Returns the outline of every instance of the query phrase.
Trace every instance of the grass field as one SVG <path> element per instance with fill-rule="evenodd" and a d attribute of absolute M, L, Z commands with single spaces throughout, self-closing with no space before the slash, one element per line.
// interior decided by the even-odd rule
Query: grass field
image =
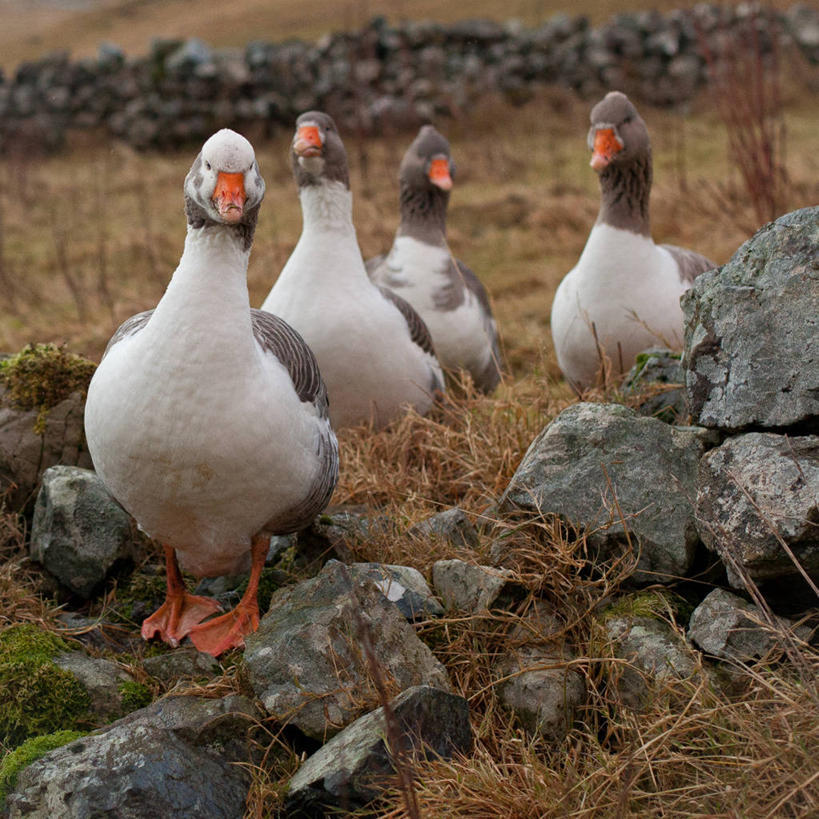
<path fill-rule="evenodd" d="M 556 748 L 526 737 L 500 709 L 492 687 L 491 660 L 509 650 L 507 635 L 531 601 L 507 617 L 445 621 L 420 628 L 450 672 L 456 690 L 469 699 L 477 745 L 470 758 L 418 766 L 416 785 L 422 816 L 433 817 L 808 817 L 819 812 L 817 654 L 806 648 L 786 663 L 775 657 L 732 676 L 730 686 L 689 682 L 668 686 L 640 714 L 615 707 L 606 684 L 617 665 L 596 615 L 601 603 L 617 592 L 622 579 L 615 570 L 591 579 L 578 541 L 570 542 L 557 530 L 542 526 L 534 533 L 517 533 L 512 565 L 523 585 L 558 611 L 589 692 L 589 701 L 568 738 Z M 457 121 L 436 123 L 450 136 L 458 173 L 450 204 L 449 236 L 453 251 L 478 273 L 491 293 L 509 372 L 496 395 L 455 400 L 426 420 L 411 415 L 378 434 L 362 429 L 341 433 L 342 475 L 334 502 L 366 504 L 407 525 L 455 503 L 478 516 L 498 497 L 534 435 L 574 398 L 556 367 L 547 320 L 554 290 L 579 255 L 598 209 L 597 184 L 584 144 L 590 103 L 555 88 L 520 109 L 489 99 Z M 0 351 L 15 351 L 26 343 L 54 341 L 97 360 L 114 328 L 126 317 L 157 303 L 181 253 L 185 231 L 181 187 L 197 146 L 172 154 L 141 154 L 94 136 L 77 135 L 68 153 L 51 158 L 0 158 Z M 640 107 L 652 138 L 655 162 L 652 220 L 655 240 L 689 246 L 723 263 L 755 227 L 753 209 L 739 182 L 722 120 L 704 93 L 685 114 Z M 320 21 L 283 3 L 248 2 L 237 7 L 235 26 L 210 0 L 195 4 L 175 0 L 167 3 L 104 2 L 97 10 L 68 14 L 42 6 L 29 34 L 46 48 L 58 25 L 79 54 L 105 36 L 135 50 L 157 29 L 171 35 L 182 24 L 214 43 L 244 42 L 252 26 L 257 36 L 315 35 L 325 26 L 357 25 L 373 11 L 366 3 L 340 4 Z M 287 158 L 289 132 L 255 143 L 267 190 L 248 274 L 252 305 L 259 306 L 299 237 L 300 213 Z M 365 258 L 389 248 L 397 222 L 397 166 L 412 134 L 388 139 L 346 138 L 354 196 L 354 215 Z M 787 180 L 782 212 L 819 201 L 819 156 L 816 152 L 816 77 L 786 83 Z M 54 627 L 57 608 L 24 556 L 23 531 L 13 517 L 4 515 L 0 551 L 0 627 L 28 620 Z M 269 725 L 258 735 L 277 764 L 256 773 L 247 815 L 274 816 L 286 780 L 299 762 Z M 358 559 L 406 563 L 428 574 L 433 561 L 447 556 L 488 563 L 489 539 L 477 549 L 452 550 L 378 537 L 361 548 Z M 533 22 L 557 9 L 550 2 L 521 1 L 504 6 L 504 13 Z M 407 0 L 392 7 L 395 17 L 431 15 L 433 3 Z M 220 693 L 242 688 L 241 675 L 228 665 L 209 690 Z M 397 791 L 381 804 L 379 816 L 410 817 Z M 659 603 L 657 614 L 680 630 L 686 626 L 683 608 Z M 453 17 L 489 14 L 497 5 L 477 1 L 451 9 Z M 572 9 L 603 19 L 613 4 L 589 4 Z M 128 667 L 144 677 L 138 656 Z M 18 35 L 20 50 L 37 45 Z"/>

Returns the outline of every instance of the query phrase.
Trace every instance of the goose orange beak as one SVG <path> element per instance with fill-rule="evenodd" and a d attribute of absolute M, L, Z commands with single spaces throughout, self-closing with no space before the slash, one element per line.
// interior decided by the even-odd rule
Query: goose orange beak
<path fill-rule="evenodd" d="M 239 222 L 242 217 L 245 203 L 247 198 L 244 186 L 244 173 L 233 173 L 219 172 L 216 185 L 212 199 L 220 215 L 225 222 L 232 224 Z"/>
<path fill-rule="evenodd" d="M 623 147 L 623 141 L 617 136 L 612 128 L 600 128 L 595 133 L 593 149 L 593 154 L 590 163 L 591 167 L 596 171 L 601 171 L 610 163 L 612 159 Z"/>
<path fill-rule="evenodd" d="M 298 156 L 309 157 L 320 156 L 322 151 L 322 140 L 317 126 L 300 126 L 297 131 L 296 137 L 293 144 L 293 150 Z"/>
<path fill-rule="evenodd" d="M 451 190 L 453 183 L 450 173 L 449 161 L 444 158 L 431 160 L 428 174 L 429 178 L 432 183 L 445 191 Z"/>

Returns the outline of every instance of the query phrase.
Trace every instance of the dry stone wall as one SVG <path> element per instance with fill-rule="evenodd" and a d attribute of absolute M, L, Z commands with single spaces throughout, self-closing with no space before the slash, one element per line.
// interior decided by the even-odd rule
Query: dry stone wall
<path fill-rule="evenodd" d="M 65 52 L 21 65 L 11 77 L 0 77 L 0 151 L 56 150 L 62 146 L 69 129 L 100 129 L 141 149 L 167 147 L 201 140 L 219 127 L 290 127 L 300 112 L 315 108 L 330 111 L 347 131 L 376 133 L 415 128 L 422 121 L 464 113 L 478 98 L 495 92 L 520 105 L 529 100 L 542 85 L 560 84 L 592 97 L 616 87 L 645 102 L 676 106 L 691 98 L 708 77 L 708 61 L 717 66 L 738 39 L 766 56 L 789 49 L 801 52 L 810 63 L 819 64 L 819 9 L 799 4 L 782 13 L 763 12 L 747 2 L 729 8 L 705 4 L 665 14 L 656 12 L 620 13 L 601 27 L 591 27 L 586 17 L 558 14 L 536 28 L 478 20 L 443 25 L 430 22 L 406 22 L 395 26 L 378 17 L 358 32 L 329 34 L 317 42 L 253 42 L 243 50 L 214 50 L 200 40 L 155 40 L 147 56 L 130 59 L 116 46 L 101 45 L 97 57 L 73 61 Z"/>

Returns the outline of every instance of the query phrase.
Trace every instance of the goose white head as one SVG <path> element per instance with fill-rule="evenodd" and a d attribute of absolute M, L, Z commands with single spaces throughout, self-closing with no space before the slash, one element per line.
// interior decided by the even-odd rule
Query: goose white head
<path fill-rule="evenodd" d="M 265 185 L 258 168 L 253 147 L 246 138 L 229 129 L 222 129 L 210 137 L 204 144 L 186 178 L 184 188 L 188 221 L 192 227 L 202 227 L 208 224 L 241 225 L 255 226 L 258 210 L 265 192 Z"/>

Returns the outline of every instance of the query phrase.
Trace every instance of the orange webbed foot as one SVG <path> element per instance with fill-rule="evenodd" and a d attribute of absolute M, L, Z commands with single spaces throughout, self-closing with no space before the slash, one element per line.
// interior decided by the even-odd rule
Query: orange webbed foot
<path fill-rule="evenodd" d="M 220 605 L 215 599 L 192 595 L 187 592 L 176 594 L 169 594 L 161 607 L 153 614 L 143 621 L 141 632 L 143 639 L 149 640 L 157 636 L 167 643 L 174 647 L 195 627 L 204 619 L 222 609 Z"/>
<path fill-rule="evenodd" d="M 190 630 L 189 635 L 197 650 L 210 654 L 215 657 L 232 648 L 245 647 L 244 636 L 256 631 L 259 625 L 259 617 L 258 606 L 254 603 L 244 605 L 240 603 L 235 609 L 221 616 L 195 626 Z"/>

